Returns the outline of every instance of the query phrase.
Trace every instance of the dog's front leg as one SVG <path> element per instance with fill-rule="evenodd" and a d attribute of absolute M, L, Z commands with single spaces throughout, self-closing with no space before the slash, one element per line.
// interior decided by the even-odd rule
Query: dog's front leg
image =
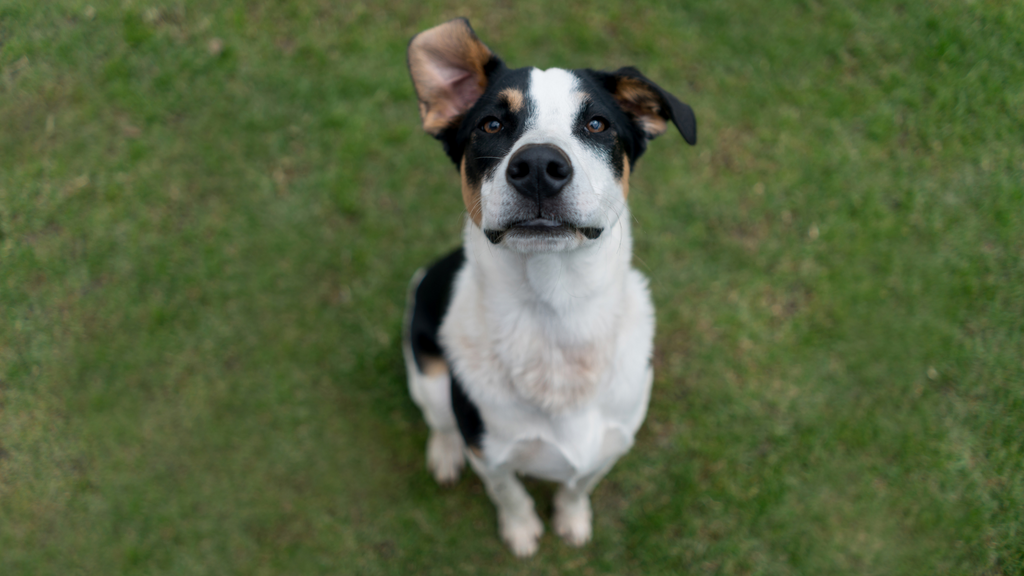
<path fill-rule="evenodd" d="M 596 484 L 604 477 L 614 464 L 614 460 L 597 471 L 580 479 L 572 484 L 563 484 L 556 493 L 553 500 L 554 507 L 553 524 L 556 533 L 567 543 L 573 546 L 582 546 L 590 540 L 592 535 L 592 511 L 589 497 Z"/>
<path fill-rule="evenodd" d="M 481 459 L 471 452 L 467 452 L 468 459 L 475 472 L 482 480 L 489 496 L 497 509 L 500 535 L 514 554 L 519 557 L 530 557 L 538 550 L 538 541 L 543 532 L 543 525 L 534 508 L 534 502 L 521 483 L 513 470 L 503 468 L 495 469 L 491 468 Z"/>

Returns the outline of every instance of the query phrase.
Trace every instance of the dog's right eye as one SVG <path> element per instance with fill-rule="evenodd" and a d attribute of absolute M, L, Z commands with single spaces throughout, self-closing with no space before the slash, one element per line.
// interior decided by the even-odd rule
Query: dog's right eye
<path fill-rule="evenodd" d="M 592 133 L 599 133 L 604 131 L 607 127 L 607 123 L 602 117 L 596 117 L 591 119 L 587 126 L 588 131 Z"/>
<path fill-rule="evenodd" d="M 481 122 L 480 127 L 483 131 L 490 134 L 494 134 L 499 132 L 503 127 L 500 121 L 493 117 L 488 117 Z"/>

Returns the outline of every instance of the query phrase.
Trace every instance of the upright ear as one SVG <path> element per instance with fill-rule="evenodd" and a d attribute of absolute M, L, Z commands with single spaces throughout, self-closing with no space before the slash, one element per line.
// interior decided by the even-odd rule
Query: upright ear
<path fill-rule="evenodd" d="M 666 121 L 672 121 L 688 144 L 692 145 L 696 144 L 697 132 L 696 120 L 692 108 L 658 86 L 633 67 L 624 67 L 612 73 L 604 73 L 605 88 L 609 90 L 621 108 L 637 122 L 650 140 L 664 133 L 667 128 Z"/>
<path fill-rule="evenodd" d="M 484 92 L 487 86 L 486 68 L 491 59 L 497 60 L 488 47 L 479 41 L 466 18 L 458 18 L 420 33 L 411 40 L 408 49 L 408 65 L 418 99 L 424 130 L 432 135 L 437 136 L 470 108 Z"/>

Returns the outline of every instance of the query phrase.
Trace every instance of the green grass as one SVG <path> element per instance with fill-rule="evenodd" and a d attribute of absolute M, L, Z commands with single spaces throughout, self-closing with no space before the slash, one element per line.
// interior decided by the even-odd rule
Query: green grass
<path fill-rule="evenodd" d="M 954 574 L 1004 576 L 1024 574 L 1024 7 L 1019 1 L 859 2 L 538 3 L 531 5 L 236 1 L 0 2 L 0 574 Z M 462 210 L 456 173 L 437 143 L 422 133 L 403 55 L 412 34 L 459 14 L 470 17 L 479 36 L 514 66 L 637 67 L 694 107 L 701 130 L 697 148 L 670 134 L 652 143 L 631 181 L 637 266 L 650 277 L 658 315 L 655 393 L 637 444 L 594 493 L 595 541 L 583 549 L 568 548 L 547 530 L 536 558 L 517 562 L 497 538 L 493 509 L 472 473 L 451 490 L 435 487 L 424 468 L 425 424 L 407 396 L 398 339 L 405 286 L 413 270 L 457 243 Z M 533 482 L 545 518 L 552 487 Z"/>

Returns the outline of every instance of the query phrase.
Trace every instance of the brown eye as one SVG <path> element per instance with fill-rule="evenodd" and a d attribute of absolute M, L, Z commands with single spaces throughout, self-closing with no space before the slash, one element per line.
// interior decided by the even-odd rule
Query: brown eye
<path fill-rule="evenodd" d="M 481 129 L 487 133 L 492 134 L 498 133 L 503 127 L 501 123 L 498 119 L 491 117 L 484 119 L 480 126 Z"/>
<path fill-rule="evenodd" d="M 607 125 L 603 118 L 596 117 L 587 124 L 587 128 L 589 132 L 593 133 L 597 133 L 602 132 L 607 128 Z"/>

